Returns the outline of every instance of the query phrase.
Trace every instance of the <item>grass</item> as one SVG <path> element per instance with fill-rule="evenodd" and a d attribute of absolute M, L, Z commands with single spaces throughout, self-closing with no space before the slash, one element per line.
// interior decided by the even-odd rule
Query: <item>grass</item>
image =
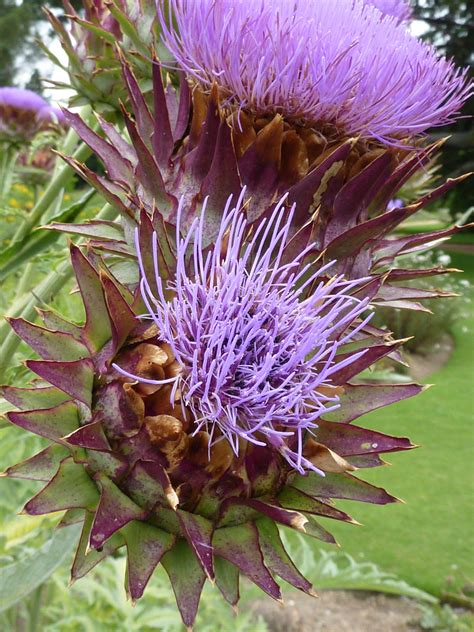
<path fill-rule="evenodd" d="M 364 527 L 337 525 L 332 530 L 344 550 L 357 558 L 361 556 L 379 565 L 382 569 L 396 574 L 413 585 L 438 595 L 445 586 L 447 578 L 452 578 L 459 587 L 473 579 L 474 543 L 474 478 L 473 453 L 474 426 L 473 422 L 474 400 L 472 389 L 474 358 L 474 313 L 469 319 L 458 326 L 455 332 L 456 347 L 447 365 L 428 379 L 436 385 L 416 398 L 402 402 L 382 412 L 374 412 L 364 419 L 363 425 L 380 431 L 409 437 L 421 448 L 410 453 L 389 455 L 393 467 L 379 468 L 366 473 L 363 477 L 372 483 L 386 487 L 395 495 L 404 499 L 406 503 L 379 508 L 347 502 L 341 503 Z M 474 282 L 474 256 L 454 254 L 452 264 L 466 271 L 465 276 Z"/>

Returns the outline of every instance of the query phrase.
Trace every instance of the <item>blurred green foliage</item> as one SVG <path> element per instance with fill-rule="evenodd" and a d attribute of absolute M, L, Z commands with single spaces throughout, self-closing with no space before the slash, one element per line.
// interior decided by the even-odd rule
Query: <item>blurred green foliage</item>
<path fill-rule="evenodd" d="M 40 0 L 0 0 L 0 85 L 16 85 L 19 71 L 24 71 L 24 67 L 37 57 L 39 52 L 34 40 L 36 36 L 45 37 L 49 30 L 43 14 L 42 7 L 46 6 L 63 11 L 63 5 L 62 0 L 48 0 L 44 2 Z M 41 86 L 38 81 L 38 71 L 34 69 L 25 75 L 29 78 L 28 83 L 30 88 L 38 91 Z M 82 4 L 82 0 L 73 0 L 72 4 L 79 8 Z"/>

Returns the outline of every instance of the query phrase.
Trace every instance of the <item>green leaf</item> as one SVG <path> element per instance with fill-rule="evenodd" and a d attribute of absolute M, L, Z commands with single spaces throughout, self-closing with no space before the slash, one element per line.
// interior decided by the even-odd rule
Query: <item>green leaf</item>
<path fill-rule="evenodd" d="M 43 251 L 57 241 L 60 235 L 52 231 L 34 231 L 25 236 L 21 239 L 13 243 L 0 254 L 0 281 L 4 279 L 39 253 Z M 50 222 L 72 222 L 87 205 L 95 193 L 94 189 L 90 189 L 86 193 L 80 200 L 74 202 L 65 209 L 57 212 L 50 218 Z"/>
<path fill-rule="evenodd" d="M 374 564 L 367 561 L 359 562 L 346 553 L 340 551 L 332 552 L 321 550 L 317 552 L 312 549 L 301 535 L 292 533 L 287 535 L 284 539 L 285 546 L 299 571 L 314 583 L 317 591 L 324 590 L 356 590 L 371 591 L 410 597 L 419 601 L 434 603 L 438 601 L 434 596 L 409 584 L 395 575 L 384 571 Z"/>
<path fill-rule="evenodd" d="M 80 525 L 74 525 L 56 531 L 52 539 L 33 555 L 3 568 L 0 579 L 0 612 L 9 608 L 20 601 L 45 582 L 60 565 L 69 557 L 77 542 L 80 531 Z"/>
<path fill-rule="evenodd" d="M 89 31 L 100 39 L 104 40 L 110 44 L 115 45 L 117 39 L 115 35 L 106 30 L 99 27 L 88 21 L 83 19 L 78 18 L 74 20 L 84 28 Z"/>
<path fill-rule="evenodd" d="M 7 400 L 2 397 L 0 399 L 0 429 L 3 428 L 9 427 L 10 425 L 6 420 L 4 416 L 8 412 L 12 410 L 14 410 L 14 406 L 7 401 Z"/>

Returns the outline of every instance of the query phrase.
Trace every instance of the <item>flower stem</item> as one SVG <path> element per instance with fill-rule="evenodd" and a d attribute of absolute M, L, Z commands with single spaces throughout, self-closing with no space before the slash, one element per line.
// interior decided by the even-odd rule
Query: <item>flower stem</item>
<path fill-rule="evenodd" d="M 18 150 L 11 145 L 6 145 L 0 153 L 0 206 L 6 205 L 5 204 L 10 191 L 13 180 L 14 169 L 18 155 Z"/>

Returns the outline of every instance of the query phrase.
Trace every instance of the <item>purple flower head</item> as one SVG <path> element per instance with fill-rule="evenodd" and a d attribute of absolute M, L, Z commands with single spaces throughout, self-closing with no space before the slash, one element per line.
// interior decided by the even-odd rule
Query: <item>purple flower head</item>
<path fill-rule="evenodd" d="M 383 16 L 377 8 L 360 0 L 213 0 L 169 0 L 169 7 L 175 17 L 177 29 L 167 27 L 170 18 L 161 5 L 160 16 L 166 44 L 186 73 L 206 91 L 217 82 L 225 104 L 248 110 L 259 116 L 280 113 L 289 120 L 318 127 L 334 126 L 339 134 L 375 138 L 382 142 L 397 143 L 431 127 L 451 122 L 473 89 L 466 79 L 467 70 L 458 69 L 446 58 L 438 58 L 433 48 L 412 36 L 395 17 Z"/>
<path fill-rule="evenodd" d="M 39 95 L 31 90 L 13 87 L 0 87 L 0 105 L 7 106 L 20 110 L 28 110 L 31 112 L 37 112 L 48 106 L 48 103 Z"/>
<path fill-rule="evenodd" d="M 49 104 L 40 96 L 34 92 L 29 90 L 12 87 L 0 87 L 0 140 L 5 140 L 19 142 L 24 142 L 30 140 L 42 127 L 44 123 L 44 114 L 49 111 Z"/>
<path fill-rule="evenodd" d="M 147 278 L 137 239 L 141 276 L 141 292 L 150 316 L 158 327 L 161 340 L 169 344 L 182 369 L 180 375 L 166 382 L 174 381 L 171 402 L 178 388 L 183 403 L 193 414 L 196 432 L 207 430 L 211 444 L 226 438 L 237 455 L 242 440 L 276 449 L 296 470 L 317 469 L 302 455 L 306 431 L 317 433 L 317 420 L 321 415 L 338 407 L 338 396 L 331 393 L 332 375 L 358 358 L 364 351 L 337 359 L 336 355 L 341 346 L 349 341 L 370 317 L 362 318 L 368 303 L 350 294 L 365 280 L 346 281 L 340 276 L 327 277 L 331 263 L 315 271 L 314 262 L 303 264 L 312 247 L 307 248 L 289 262 L 283 259 L 292 217 L 284 213 L 282 199 L 270 217 L 249 234 L 245 215 L 242 211 L 244 191 L 235 208 L 230 211 L 231 197 L 227 204 L 215 243 L 211 249 L 203 250 L 203 228 L 206 216 L 205 205 L 201 217 L 195 220 L 185 238 L 180 238 L 180 219 L 177 225 L 177 263 L 175 276 L 164 284 L 158 262 L 156 233 L 153 242 L 155 279 Z"/>
<path fill-rule="evenodd" d="M 409 3 L 405 0 L 363 0 L 367 4 L 371 4 L 380 10 L 382 14 L 394 17 L 400 22 L 408 22 L 412 17 L 412 11 Z"/>

